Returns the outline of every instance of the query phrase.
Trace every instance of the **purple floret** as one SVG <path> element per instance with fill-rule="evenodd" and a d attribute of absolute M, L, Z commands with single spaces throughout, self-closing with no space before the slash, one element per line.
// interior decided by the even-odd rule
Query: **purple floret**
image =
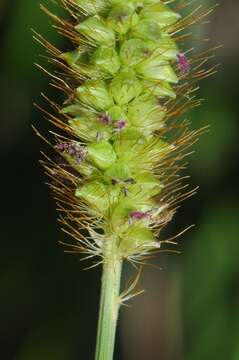
<path fill-rule="evenodd" d="M 98 120 L 103 124 L 108 125 L 112 123 L 112 119 L 108 114 L 104 113 L 100 113 L 98 117 Z"/>
<path fill-rule="evenodd" d="M 67 151 L 68 147 L 69 147 L 69 143 L 63 142 L 62 143 L 58 143 L 54 146 L 56 150 L 60 151 L 61 152 Z"/>
<path fill-rule="evenodd" d="M 148 214 L 144 212 L 140 211 L 134 211 L 130 213 L 130 217 L 133 219 L 138 220 L 144 219 L 144 218 L 148 217 Z"/>
<path fill-rule="evenodd" d="M 190 69 L 190 65 L 188 60 L 185 54 L 181 53 L 177 54 L 178 65 L 181 73 L 183 75 L 184 75 L 188 73 Z"/>
<path fill-rule="evenodd" d="M 63 143 L 58 143 L 55 145 L 55 149 L 58 151 L 67 153 L 68 154 L 74 158 L 79 165 L 84 159 L 86 155 L 86 148 L 74 142 L 61 142 Z"/>
<path fill-rule="evenodd" d="M 116 129 L 120 129 L 119 130 L 123 129 L 126 125 L 126 121 L 124 120 L 120 120 L 116 121 L 114 125 Z"/>

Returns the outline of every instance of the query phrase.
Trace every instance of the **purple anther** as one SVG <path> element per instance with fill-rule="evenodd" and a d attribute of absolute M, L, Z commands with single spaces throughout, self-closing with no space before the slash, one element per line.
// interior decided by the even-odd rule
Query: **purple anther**
<path fill-rule="evenodd" d="M 75 156 L 77 152 L 75 148 L 74 144 L 69 144 L 69 146 L 67 150 L 67 153 L 72 156 Z"/>
<path fill-rule="evenodd" d="M 75 144 L 75 152 L 74 156 L 77 163 L 78 164 L 80 164 L 85 158 L 87 154 L 87 152 L 84 146 L 78 145 L 80 144 Z"/>
<path fill-rule="evenodd" d="M 120 129 L 119 130 L 123 129 L 126 125 L 126 121 L 124 120 L 120 120 L 116 121 L 114 125 L 116 129 Z"/>
<path fill-rule="evenodd" d="M 177 55 L 178 64 L 181 74 L 183 75 L 187 74 L 190 70 L 190 65 L 188 60 L 185 54 L 181 53 L 180 53 L 178 54 Z"/>
<path fill-rule="evenodd" d="M 112 119 L 108 114 L 104 113 L 100 113 L 98 116 L 98 120 L 103 124 L 108 125 L 112 123 Z"/>
<path fill-rule="evenodd" d="M 69 144 L 70 143 L 62 142 L 61 143 L 57 143 L 54 147 L 55 149 L 61 152 L 63 152 L 67 150 L 68 150 Z"/>
<path fill-rule="evenodd" d="M 148 213 L 147 213 L 140 211 L 134 211 L 130 213 L 130 217 L 133 219 L 138 220 L 144 219 L 144 218 L 148 217 Z"/>
<path fill-rule="evenodd" d="M 82 162 L 86 156 L 87 153 L 85 147 L 81 146 L 80 144 L 73 142 L 68 142 L 70 143 L 64 142 L 63 142 L 55 145 L 55 149 L 61 152 L 64 152 L 68 154 L 74 158 L 79 165 Z"/>

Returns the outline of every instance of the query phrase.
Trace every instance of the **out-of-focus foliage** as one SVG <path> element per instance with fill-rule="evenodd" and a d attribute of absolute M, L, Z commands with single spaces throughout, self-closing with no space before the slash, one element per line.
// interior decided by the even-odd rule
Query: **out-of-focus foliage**
<path fill-rule="evenodd" d="M 93 359 L 98 300 L 99 270 L 82 271 L 83 264 L 79 262 L 78 256 L 65 255 L 56 242 L 65 238 L 57 229 L 55 209 L 44 183 L 45 179 L 38 164 L 39 149 L 47 149 L 32 133 L 29 123 L 34 123 L 44 133 L 49 126 L 39 113 L 32 106 L 33 101 L 44 104 L 39 95 L 41 90 L 56 98 L 55 91 L 49 87 L 48 78 L 33 67 L 33 62 L 46 62 L 38 56 L 44 51 L 32 40 L 31 27 L 40 32 L 50 40 L 64 47 L 64 42 L 50 27 L 49 21 L 39 10 L 38 1 L 11 0 L 0 2 L 0 44 L 1 48 L 0 67 L 1 95 L 0 99 L 1 119 L 0 143 L 1 159 L 1 210 L 0 303 L 1 321 L 0 326 L 1 358 L 5 360 L 72 360 Z M 191 167 L 188 171 L 192 176 L 190 182 L 201 186 L 199 195 L 184 204 L 174 224 L 169 230 L 170 235 L 193 223 L 198 225 L 180 240 L 179 248 L 183 254 L 179 256 L 160 256 L 156 263 L 164 266 L 165 271 L 150 270 L 150 276 L 145 275 L 144 285 L 149 290 L 145 295 L 136 299 L 132 308 L 123 308 L 124 319 L 121 323 L 121 344 L 118 348 L 118 359 L 207 360 L 238 360 L 239 356 L 238 267 L 239 242 L 238 237 L 238 144 L 237 137 L 239 132 L 237 63 L 239 59 L 237 41 L 239 34 L 237 16 L 239 8 L 238 3 L 232 0 L 220 1 L 221 7 L 202 31 L 212 36 L 212 43 L 225 43 L 224 48 L 218 52 L 217 56 L 222 65 L 219 73 L 215 77 L 202 82 L 200 96 L 206 99 L 204 105 L 190 114 L 195 127 L 211 124 L 211 131 L 204 135 L 195 147 L 196 153 L 190 157 Z M 167 346 L 157 347 L 164 335 Z M 171 344 L 177 351 L 169 351 Z"/>

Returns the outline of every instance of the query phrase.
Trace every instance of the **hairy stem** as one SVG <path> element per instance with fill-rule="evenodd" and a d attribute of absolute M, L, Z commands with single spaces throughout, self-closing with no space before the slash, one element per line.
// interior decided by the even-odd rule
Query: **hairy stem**
<path fill-rule="evenodd" d="M 119 291 L 120 293 L 120 283 L 122 267 L 122 260 L 114 255 L 112 250 L 112 246 L 109 241 L 106 247 L 106 252 L 111 252 L 111 256 L 107 256 L 103 268 L 102 279 L 100 308 L 99 313 L 98 328 L 96 349 L 95 360 L 112 360 L 113 358 L 115 338 L 117 321 L 120 304 Z"/>

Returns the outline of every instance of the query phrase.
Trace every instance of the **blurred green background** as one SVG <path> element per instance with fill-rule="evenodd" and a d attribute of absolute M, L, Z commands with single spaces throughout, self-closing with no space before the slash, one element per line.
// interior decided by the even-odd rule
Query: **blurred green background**
<path fill-rule="evenodd" d="M 41 90 L 57 100 L 57 96 L 49 85 L 48 78 L 33 66 L 34 62 L 46 62 L 38 56 L 44 52 L 32 39 L 30 28 L 35 29 L 59 46 L 65 47 L 64 40 L 53 31 L 49 19 L 39 11 L 39 0 L 0 0 L 0 71 L 1 93 L 0 100 L 1 206 L 0 303 L 0 357 L 4 360 L 93 360 L 99 296 L 100 268 L 83 272 L 84 265 L 78 256 L 65 255 L 57 242 L 65 239 L 57 224 L 54 203 L 45 184 L 46 179 L 38 162 L 40 150 L 49 150 L 33 133 L 29 124 L 33 123 L 45 134 L 49 125 L 33 107 L 32 102 L 43 103 L 40 97 Z M 146 288 L 145 294 L 132 301 L 132 307 L 122 307 L 115 359 L 122 360 L 226 360 L 239 360 L 239 317 L 238 260 L 239 244 L 238 167 L 239 99 L 238 95 L 239 25 L 239 4 L 237 0 L 217 0 L 220 6 L 211 17 L 211 21 L 194 30 L 212 39 L 209 45 L 224 43 L 224 48 L 218 51 L 216 61 L 222 63 L 219 74 L 201 83 L 200 96 L 206 99 L 203 106 L 190 114 L 195 127 L 211 124 L 211 129 L 195 147 L 196 153 L 191 156 L 189 170 L 192 185 L 200 184 L 199 195 L 185 202 L 168 230 L 171 236 L 188 225 L 195 223 L 196 227 L 181 238 L 178 249 L 182 251 L 181 255 L 161 255 L 153 262 L 163 269 L 146 268 L 139 287 Z M 129 267 L 126 271 L 125 277 L 133 273 Z"/>

